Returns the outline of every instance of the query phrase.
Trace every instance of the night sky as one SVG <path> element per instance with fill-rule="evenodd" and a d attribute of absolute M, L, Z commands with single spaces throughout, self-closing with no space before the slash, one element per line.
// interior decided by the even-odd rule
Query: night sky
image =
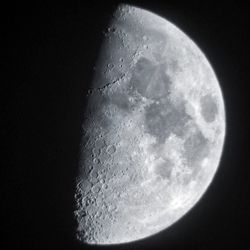
<path fill-rule="evenodd" d="M 74 233 L 76 223 L 73 217 L 75 180 L 77 173 L 82 120 L 85 104 L 84 95 L 92 80 L 94 67 L 102 41 L 102 33 L 107 27 L 111 15 L 120 1 L 93 1 L 79 1 L 76 5 L 70 1 L 66 4 L 61 3 L 52 5 L 48 2 L 35 1 L 31 4 L 21 1 L 17 4 L 11 3 L 1 6 L 1 54 L 0 58 L 1 68 L 1 139 L 1 151 L 3 155 L 1 159 L 1 234 L 3 238 L 0 242 L 0 249 L 95 249 L 94 247 L 82 245 L 76 241 Z M 212 65 L 220 83 L 225 101 L 227 127 L 225 145 L 219 169 L 209 189 L 197 205 L 177 223 L 170 228 L 150 238 L 133 243 L 112 247 L 96 247 L 96 249 L 221 249 L 245 249 L 244 244 L 248 245 L 250 218 L 250 167 L 248 142 L 250 96 L 249 69 L 249 43 L 250 9 L 246 4 L 232 3 L 224 5 L 214 5 L 208 2 L 178 4 L 165 1 L 127 1 L 131 3 L 159 14 L 175 24 L 192 38 L 206 55 Z"/>

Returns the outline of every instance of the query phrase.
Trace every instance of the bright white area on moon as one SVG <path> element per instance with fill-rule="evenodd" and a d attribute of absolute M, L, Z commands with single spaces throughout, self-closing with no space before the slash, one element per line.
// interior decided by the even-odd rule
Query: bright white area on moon
<path fill-rule="evenodd" d="M 78 224 L 77 237 L 80 241 L 90 244 L 116 244 L 134 241 L 150 236 L 167 228 L 177 221 L 193 207 L 205 192 L 212 181 L 218 167 L 222 152 L 225 134 L 225 112 L 221 90 L 214 72 L 205 56 L 193 41 L 172 23 L 146 10 L 121 4 L 117 10 L 107 32 L 97 65 L 92 88 L 89 92 L 87 109 L 84 115 L 80 168 L 75 194 L 76 204 L 75 216 Z"/>

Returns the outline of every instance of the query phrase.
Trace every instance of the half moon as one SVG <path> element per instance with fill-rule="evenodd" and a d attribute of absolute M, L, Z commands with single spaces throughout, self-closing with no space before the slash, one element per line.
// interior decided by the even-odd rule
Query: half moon
<path fill-rule="evenodd" d="M 172 23 L 146 10 L 122 4 L 117 10 L 106 34 L 105 39 L 96 68 L 95 78 L 89 91 L 87 109 L 84 116 L 80 169 L 76 187 L 76 206 L 75 215 L 78 223 L 77 238 L 82 242 L 90 244 L 117 244 L 135 241 L 155 234 L 167 228 L 176 222 L 192 208 L 204 194 L 212 181 L 218 167 L 222 152 L 225 134 L 225 113 L 223 99 L 219 83 L 211 66 L 206 57 L 194 42 L 183 32 Z"/>

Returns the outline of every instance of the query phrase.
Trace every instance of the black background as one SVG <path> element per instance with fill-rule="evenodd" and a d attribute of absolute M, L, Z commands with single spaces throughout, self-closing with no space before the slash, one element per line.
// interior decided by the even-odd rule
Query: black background
<path fill-rule="evenodd" d="M 74 180 L 77 170 L 81 122 L 84 109 L 84 93 L 91 82 L 94 66 L 102 40 L 102 31 L 106 28 L 110 17 L 118 2 L 92 1 L 87 2 L 52 4 L 48 2 L 12 3 L 1 7 L 1 100 L 1 150 L 3 154 L 1 168 L 1 234 L 0 249 L 94 249 L 94 247 L 79 244 L 74 237 L 75 222 L 73 218 L 74 200 Z M 207 2 L 178 4 L 165 1 L 128 1 L 142 7 L 148 9 L 165 17 L 187 33 L 205 53 L 213 66 L 221 85 L 225 100 L 227 127 L 225 146 L 219 169 L 205 196 L 201 200 L 187 215 L 170 228 L 150 238 L 133 243 L 112 247 L 96 247 L 99 249 L 247 249 L 249 230 L 250 190 L 248 138 L 247 132 L 249 124 L 249 39 L 249 6 L 237 2 L 217 5 Z"/>

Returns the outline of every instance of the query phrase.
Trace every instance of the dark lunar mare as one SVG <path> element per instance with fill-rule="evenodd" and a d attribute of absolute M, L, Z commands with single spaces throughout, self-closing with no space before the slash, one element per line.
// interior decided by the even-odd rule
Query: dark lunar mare
<path fill-rule="evenodd" d="M 205 121 L 209 123 L 214 121 L 218 112 L 218 109 L 216 101 L 214 97 L 213 98 L 210 94 L 204 95 L 206 96 L 201 97 L 200 101 L 201 109 L 201 113 L 205 120 Z"/>
<path fill-rule="evenodd" d="M 170 85 L 172 84 L 170 77 L 165 73 L 166 69 L 166 63 L 156 64 L 156 65 L 151 61 L 145 57 L 141 57 L 136 64 L 133 70 L 132 76 L 128 88 L 132 95 L 136 91 L 143 96 L 151 99 L 166 98 L 169 94 Z"/>
<path fill-rule="evenodd" d="M 156 137 L 159 143 L 164 143 L 166 139 L 171 133 L 175 134 L 182 138 L 187 131 L 185 125 L 190 118 L 190 117 L 185 111 L 184 103 L 179 106 L 181 107 L 176 107 L 172 104 L 170 100 L 166 100 L 168 101 L 164 103 L 160 102 L 151 104 L 146 110 L 145 117 L 145 121 L 147 132 Z"/>
<path fill-rule="evenodd" d="M 186 158 L 188 166 L 193 171 L 192 176 L 194 176 L 199 172 L 200 168 L 200 164 L 203 159 L 209 155 L 210 151 L 209 140 L 205 138 L 201 131 L 200 131 L 197 126 L 196 129 L 194 133 L 189 135 L 185 142 L 184 143 L 184 157 Z"/>

